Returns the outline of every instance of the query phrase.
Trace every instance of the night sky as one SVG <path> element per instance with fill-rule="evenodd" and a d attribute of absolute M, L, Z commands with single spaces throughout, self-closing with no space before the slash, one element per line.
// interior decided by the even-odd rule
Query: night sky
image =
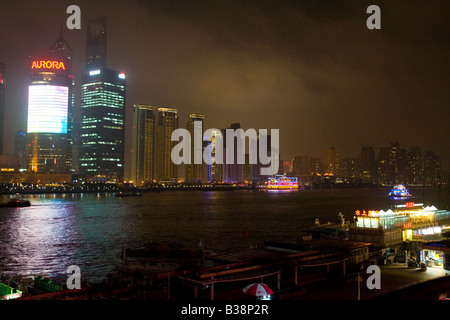
<path fill-rule="evenodd" d="M 108 67 L 127 73 L 127 90 L 126 149 L 130 150 L 132 105 L 137 103 L 177 108 L 180 115 L 180 126 L 184 127 L 189 113 L 205 113 L 205 128 L 225 128 L 238 121 L 243 128 L 280 129 L 280 158 L 289 161 L 296 155 L 308 155 L 325 160 L 327 149 L 333 145 L 344 156 L 356 157 L 362 146 L 382 147 L 398 141 L 402 147 L 420 146 L 423 152 L 432 150 L 442 158 L 442 170 L 450 170 L 450 120 L 448 111 L 450 99 L 450 30 L 449 25 L 450 1 L 343 1 L 274 1 L 259 0 L 145 1 L 34 1 L 0 0 L 0 61 L 7 65 L 5 144 L 5 154 L 14 153 L 14 133 L 20 128 L 26 129 L 28 56 L 47 54 L 50 46 L 57 40 L 62 23 L 65 37 L 74 51 L 74 75 L 76 83 L 76 111 L 79 112 L 79 86 L 85 59 L 85 30 L 88 19 L 103 16 L 108 17 Z M 74 3 L 81 8 L 82 30 L 68 30 L 65 25 L 67 19 L 66 8 Z M 381 30 L 368 30 L 366 8 L 373 3 L 381 8 Z M 126 154 L 126 169 L 129 169 L 129 153 Z"/>

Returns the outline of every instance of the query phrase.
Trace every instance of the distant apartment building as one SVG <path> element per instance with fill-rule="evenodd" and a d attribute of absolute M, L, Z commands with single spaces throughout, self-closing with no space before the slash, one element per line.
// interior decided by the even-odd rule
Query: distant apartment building
<path fill-rule="evenodd" d="M 158 118 L 157 122 L 156 159 L 155 177 L 157 181 L 178 181 L 177 168 L 171 158 L 171 152 L 176 143 L 177 142 L 171 141 L 171 136 L 174 130 L 178 129 L 178 110 L 171 108 L 157 108 Z"/>
<path fill-rule="evenodd" d="M 153 183 L 155 179 L 155 173 L 156 165 L 155 158 L 157 123 L 157 108 L 152 106 L 138 104 L 133 106 L 132 142 L 131 156 L 131 178 L 137 186 L 142 186 Z"/>

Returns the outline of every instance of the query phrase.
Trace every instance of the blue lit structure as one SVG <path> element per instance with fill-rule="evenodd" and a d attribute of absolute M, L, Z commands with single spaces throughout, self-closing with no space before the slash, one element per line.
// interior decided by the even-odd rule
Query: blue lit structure
<path fill-rule="evenodd" d="M 409 191 L 404 185 L 400 184 L 395 186 L 391 189 L 388 195 L 390 197 L 410 197 L 411 195 L 409 192 Z"/>

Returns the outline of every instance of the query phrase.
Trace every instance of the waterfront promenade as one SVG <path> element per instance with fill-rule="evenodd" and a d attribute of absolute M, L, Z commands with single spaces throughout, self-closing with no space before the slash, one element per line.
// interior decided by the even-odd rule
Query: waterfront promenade
<path fill-rule="evenodd" d="M 394 299 L 402 299 L 409 298 L 401 291 L 407 288 L 413 288 L 417 285 L 431 284 L 435 285 L 441 283 L 448 285 L 448 291 L 450 291 L 450 271 L 435 267 L 429 268 L 425 271 L 415 268 L 409 268 L 403 263 L 394 263 L 388 265 L 380 266 L 381 272 L 381 289 L 377 289 L 369 290 L 366 285 L 366 281 L 370 274 L 366 274 L 364 269 L 361 273 L 362 281 L 360 285 L 360 300 L 381 299 L 385 298 Z M 305 294 L 295 297 L 294 300 L 357 300 L 358 296 L 358 288 L 356 278 L 355 280 L 344 285 L 327 281 L 306 286 Z M 414 294 L 410 294 L 412 298 L 429 299 L 437 299 L 431 294 L 429 295 L 430 290 L 428 288 L 423 290 L 422 294 L 417 293 L 420 289 L 414 289 Z M 446 297 L 450 298 L 450 295 Z"/>

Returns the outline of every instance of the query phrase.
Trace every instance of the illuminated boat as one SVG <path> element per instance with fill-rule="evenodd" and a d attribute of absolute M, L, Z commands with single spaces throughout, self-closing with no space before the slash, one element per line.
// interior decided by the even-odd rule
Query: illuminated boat
<path fill-rule="evenodd" d="M 281 190 L 298 189 L 298 182 L 297 177 L 287 177 L 283 175 L 277 175 L 277 176 L 269 178 L 268 180 L 267 187 L 269 189 Z"/>
<path fill-rule="evenodd" d="M 388 195 L 390 197 L 410 197 L 411 195 L 409 192 L 409 191 L 404 185 L 400 184 L 395 186 L 391 189 Z"/>

